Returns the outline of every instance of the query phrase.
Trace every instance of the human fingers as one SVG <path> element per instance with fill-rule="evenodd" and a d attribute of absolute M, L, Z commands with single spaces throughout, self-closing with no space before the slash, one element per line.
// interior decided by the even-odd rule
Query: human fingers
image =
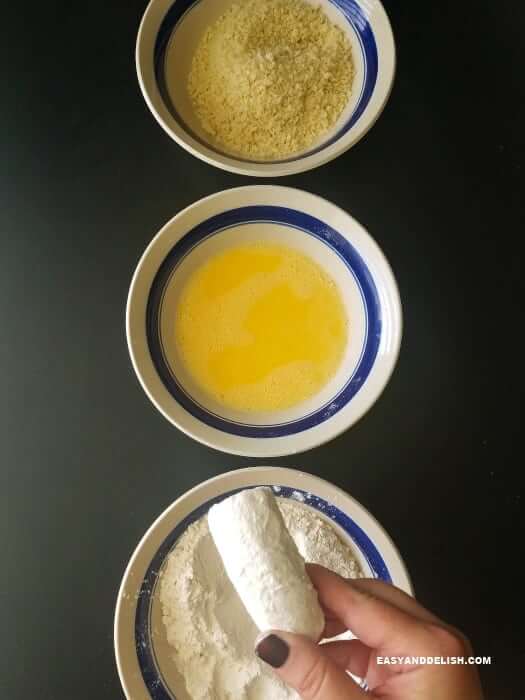
<path fill-rule="evenodd" d="M 365 679 L 368 669 L 372 650 L 356 638 L 350 640 L 339 640 L 322 644 L 323 652 L 329 656 L 337 665 L 353 674 Z"/>
<path fill-rule="evenodd" d="M 256 655 L 271 666 L 281 679 L 296 690 L 304 700 L 366 700 L 367 696 L 344 670 L 323 649 L 324 645 L 316 644 L 306 637 L 279 631 L 273 631 L 260 636 L 256 643 Z"/>
<path fill-rule="evenodd" d="M 374 596 L 392 604 L 404 611 L 409 613 L 423 621 L 444 624 L 438 617 L 425 608 L 414 598 L 405 592 L 393 585 L 385 582 L 379 579 L 343 579 L 350 585 L 364 593 Z M 331 573 L 328 569 L 319 565 L 312 564 L 308 564 L 306 568 L 311 579 L 318 591 L 321 604 L 323 604 L 322 595 L 323 584 L 326 579 L 326 572 Z M 328 622 L 335 622 L 336 618 L 330 610 L 327 610 L 328 616 Z"/>
<path fill-rule="evenodd" d="M 440 626 L 451 632 L 465 643 L 468 649 L 472 650 L 469 640 L 461 631 L 445 622 L 426 608 L 414 598 L 405 592 L 393 585 L 377 579 L 357 579 L 351 581 L 351 585 L 364 592 L 382 599 L 411 614 L 422 622 Z"/>
<path fill-rule="evenodd" d="M 354 580 L 350 583 L 336 574 L 322 567 L 309 565 L 308 572 L 318 592 L 320 603 L 327 612 L 328 624 L 325 632 L 333 633 L 336 628 L 333 622 L 337 617 L 343 624 L 345 629 L 350 629 L 363 643 L 372 648 L 401 653 L 419 653 L 428 650 L 432 636 L 426 627 L 438 623 L 437 618 L 429 613 L 427 619 L 421 619 L 414 614 L 422 615 L 424 610 L 416 601 L 412 601 L 409 596 L 396 594 L 397 588 L 389 592 L 390 598 L 394 598 L 402 607 L 376 595 L 376 590 L 380 595 L 386 596 L 385 589 L 362 579 L 356 587 Z"/>
<path fill-rule="evenodd" d="M 392 604 L 423 622 L 440 625 L 462 639 L 468 649 L 472 650 L 469 640 L 460 630 L 446 623 L 437 616 L 428 610 L 415 599 L 397 587 L 378 579 L 344 579 L 350 585 L 368 595 L 374 596 Z M 325 572 L 331 572 L 320 565 L 308 564 L 307 569 L 311 579 L 318 591 L 320 602 L 324 609 L 325 615 L 325 623 L 324 638 L 334 637 L 346 631 L 347 627 L 332 610 L 327 608 L 322 599 L 322 591 L 326 577 Z"/>

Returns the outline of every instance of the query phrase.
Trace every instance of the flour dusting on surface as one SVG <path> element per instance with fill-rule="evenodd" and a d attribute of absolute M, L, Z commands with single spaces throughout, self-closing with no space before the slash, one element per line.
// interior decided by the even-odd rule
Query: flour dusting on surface
<path fill-rule="evenodd" d="M 208 528 L 207 518 L 203 517 L 188 528 L 166 560 L 166 564 L 160 575 L 160 598 L 164 626 L 167 640 L 172 649 L 172 659 L 185 684 L 184 692 L 194 700 L 295 700 L 299 696 L 273 675 L 254 655 L 254 644 L 258 631 L 229 580 Z M 278 498 L 278 503 L 287 527 L 305 561 L 324 565 L 345 577 L 357 578 L 363 575 L 351 550 L 339 537 L 333 527 L 310 508 L 295 501 Z"/>

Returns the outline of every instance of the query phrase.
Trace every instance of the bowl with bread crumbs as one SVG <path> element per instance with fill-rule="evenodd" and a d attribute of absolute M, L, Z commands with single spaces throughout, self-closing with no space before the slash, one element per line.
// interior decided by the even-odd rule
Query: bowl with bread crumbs
<path fill-rule="evenodd" d="M 176 427 L 202 443 L 225 452 L 256 457 L 272 457 L 302 452 L 332 439 L 349 428 L 370 409 L 387 384 L 397 361 L 402 331 L 401 306 L 396 282 L 386 259 L 373 239 L 350 215 L 320 197 L 292 188 L 259 185 L 230 189 L 204 198 L 174 216 L 153 239 L 139 261 L 131 282 L 126 313 L 127 340 L 132 363 L 140 383 L 156 408 Z"/>
<path fill-rule="evenodd" d="M 395 45 L 389 21 L 383 6 L 376 0 L 174 0 L 150 0 L 139 29 L 136 50 L 137 73 L 144 98 L 157 121 L 176 142 L 195 156 L 222 169 L 245 175 L 269 177 L 293 174 L 314 168 L 333 159 L 354 145 L 376 121 L 388 99 L 395 73 Z"/>
<path fill-rule="evenodd" d="M 265 491 L 276 504 L 284 527 L 291 537 L 302 562 L 321 565 L 348 579 L 375 578 L 390 582 L 412 595 L 412 586 L 402 558 L 385 530 L 355 499 L 328 481 L 293 469 L 258 467 L 232 471 L 203 482 L 180 497 L 159 516 L 140 541 L 125 571 L 118 596 L 114 624 L 115 653 L 120 680 L 128 700 L 246 700 L 298 700 L 298 695 L 276 678 L 254 655 L 254 645 L 259 629 L 233 586 L 215 543 L 211 520 L 208 526 L 208 513 L 213 506 L 248 490 Z M 255 570 L 257 557 L 272 549 L 272 540 L 267 540 L 267 549 L 254 554 Z M 261 541 L 264 545 L 264 528 L 256 527 L 262 534 Z M 287 617 L 283 610 L 282 626 Z"/>

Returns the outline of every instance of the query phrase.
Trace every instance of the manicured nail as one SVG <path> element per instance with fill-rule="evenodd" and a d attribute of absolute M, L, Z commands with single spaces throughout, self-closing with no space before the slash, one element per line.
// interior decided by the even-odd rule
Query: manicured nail
<path fill-rule="evenodd" d="M 257 642 L 255 652 L 258 657 L 274 668 L 279 668 L 283 666 L 289 655 L 289 648 L 287 643 L 275 634 L 272 633 L 264 637 L 259 641 Z"/>

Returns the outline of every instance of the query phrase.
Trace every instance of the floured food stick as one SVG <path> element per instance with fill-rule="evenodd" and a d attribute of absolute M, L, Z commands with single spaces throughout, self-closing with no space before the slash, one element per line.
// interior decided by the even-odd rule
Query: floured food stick
<path fill-rule="evenodd" d="M 271 489 L 261 487 L 242 491 L 213 506 L 208 513 L 208 523 L 211 534 L 225 567 L 227 574 L 248 612 L 261 632 L 274 629 L 306 635 L 315 641 L 319 640 L 325 625 L 323 613 L 318 601 L 317 593 L 306 572 L 304 561 L 287 529 Z"/>

